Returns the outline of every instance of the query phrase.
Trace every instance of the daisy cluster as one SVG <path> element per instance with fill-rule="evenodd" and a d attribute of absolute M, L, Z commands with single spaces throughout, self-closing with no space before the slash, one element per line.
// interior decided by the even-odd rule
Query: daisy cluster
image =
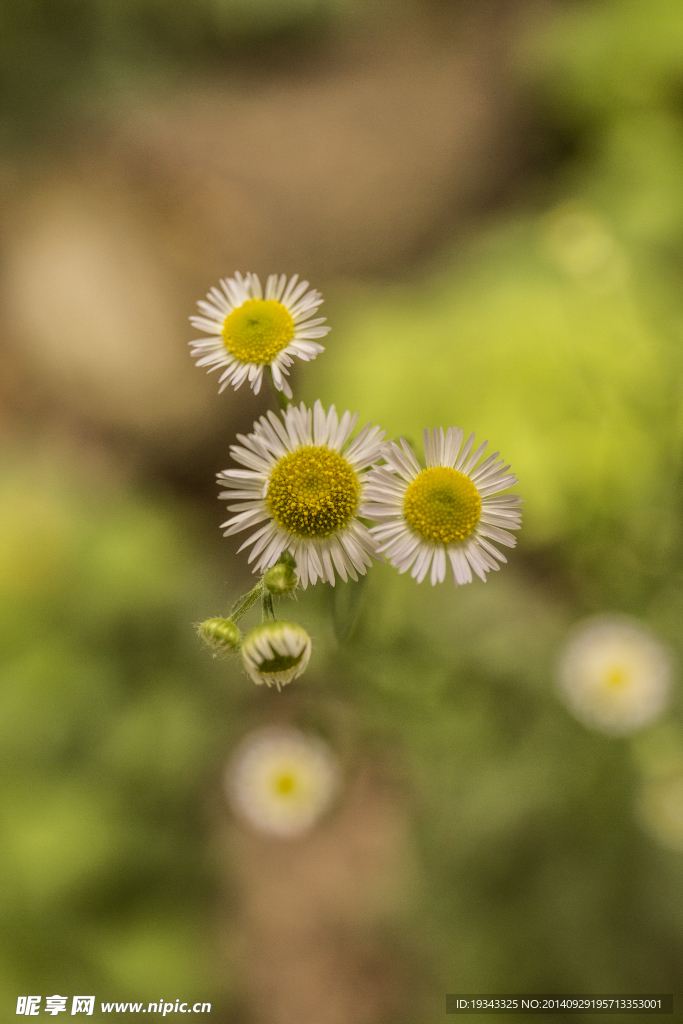
<path fill-rule="evenodd" d="M 378 560 L 384 560 L 419 583 L 442 584 L 449 575 L 457 588 L 500 568 L 520 526 L 522 499 L 508 491 L 518 480 L 500 454 L 454 425 L 424 429 L 421 453 L 403 438 L 385 439 L 385 431 L 370 422 L 357 431 L 358 413 L 293 402 L 288 371 L 296 358 L 309 362 L 323 352 L 321 340 L 330 329 L 317 314 L 323 297 L 296 276 L 271 275 L 263 288 L 257 274 L 236 275 L 211 289 L 192 323 L 209 336 L 191 343 L 196 365 L 219 371 L 219 391 L 248 382 L 256 395 L 269 380 L 280 408 L 260 416 L 249 433 L 239 434 L 230 449 L 233 465 L 217 474 L 229 515 L 222 525 L 225 537 L 244 536 L 240 547 L 259 578 L 254 588 L 235 602 L 227 617 L 207 619 L 198 631 L 216 652 L 239 652 L 246 672 L 255 683 L 280 688 L 303 674 L 311 658 L 312 640 L 298 623 L 275 619 L 274 600 L 315 584 L 356 581 Z M 673 671 L 670 653 L 645 625 L 625 616 L 601 615 L 579 622 L 567 638 L 557 666 L 558 696 L 581 724 L 614 737 L 639 733 L 663 715 L 670 701 Z M 271 726 L 244 739 L 226 770 L 226 791 L 236 814 L 258 831 L 282 838 L 300 836 L 324 814 L 339 785 L 339 769 L 333 754 L 319 738 Z M 639 816 L 649 832 L 664 844 L 683 850 L 683 738 L 677 771 L 656 772 L 643 788 Z M 263 621 L 244 636 L 236 623 L 259 600 Z"/>
<path fill-rule="evenodd" d="M 457 427 L 425 429 L 423 463 L 405 439 L 387 441 L 381 427 L 368 423 L 355 433 L 358 416 L 315 402 L 312 408 L 285 402 L 285 408 L 262 415 L 248 434 L 240 434 L 230 450 L 234 465 L 217 474 L 230 515 L 222 525 L 225 536 L 247 534 L 239 550 L 248 550 L 247 560 L 262 577 L 254 590 L 237 601 L 228 618 L 207 620 L 199 630 L 213 648 L 240 650 L 245 669 L 254 681 L 282 686 L 305 670 L 311 648 L 293 623 L 275 624 L 272 598 L 319 582 L 356 581 L 377 560 L 387 559 L 401 573 L 409 571 L 419 584 L 429 575 L 432 585 L 443 582 L 450 568 L 456 587 L 482 578 L 507 560 L 500 547 L 514 547 L 521 520 L 521 498 L 506 491 L 518 481 L 498 452 L 486 456 L 487 441 L 479 444 Z M 293 398 L 288 376 L 293 359 L 311 360 L 324 350 L 318 341 L 330 330 L 317 315 L 323 297 L 296 276 L 270 275 L 264 289 L 256 274 L 236 275 L 210 290 L 192 324 L 210 336 L 190 343 L 198 365 L 219 371 L 220 392 L 230 383 L 237 390 L 246 380 L 258 394 L 267 371 L 277 397 Z M 243 640 L 235 623 L 260 596 L 264 623 Z M 287 574 L 288 584 L 275 586 L 273 573 Z"/>
<path fill-rule="evenodd" d="M 458 427 L 424 430 L 424 467 L 406 440 L 383 443 L 384 431 L 368 422 L 351 441 L 358 417 L 347 411 L 340 418 L 333 405 L 326 411 L 318 400 L 310 410 L 303 403 L 261 416 L 250 434 L 240 435 L 230 454 L 239 467 L 226 469 L 218 475 L 231 516 L 223 525 L 226 536 L 251 531 L 239 550 L 247 548 L 256 573 L 272 567 L 286 550 L 293 554 L 301 587 L 364 575 L 373 560 L 384 555 L 402 572 L 408 571 L 420 583 L 429 572 L 432 584 L 444 581 L 449 563 L 456 586 L 472 581 L 473 573 L 485 581 L 487 572 L 507 560 L 496 545 L 515 546 L 512 530 L 519 529 L 521 500 L 515 495 L 498 495 L 517 481 L 497 452 L 482 460 L 488 442 L 474 446 L 474 433 L 466 439 Z M 198 365 L 220 370 L 220 391 L 230 382 L 236 390 L 247 379 L 257 394 L 267 368 L 276 390 L 293 397 L 286 377 L 294 356 L 308 361 L 324 350 L 315 340 L 329 332 L 323 318 L 314 317 L 323 298 L 296 277 L 270 275 L 264 290 L 256 274 L 237 274 L 210 291 L 192 323 L 212 337 L 191 342 Z"/>

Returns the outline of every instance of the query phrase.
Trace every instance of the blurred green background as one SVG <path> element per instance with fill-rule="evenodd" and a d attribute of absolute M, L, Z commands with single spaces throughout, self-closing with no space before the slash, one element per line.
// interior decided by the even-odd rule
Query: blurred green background
<path fill-rule="evenodd" d="M 683 452 L 683 9 L 672 0 L 532 4 L 362 0 L 129 1 L 125 4 L 7 1 L 0 10 L 0 416 L 3 425 L 0 554 L 3 798 L 0 998 L 13 1016 L 17 995 L 96 993 L 99 1000 L 211 1000 L 212 1019 L 250 1024 L 428 1023 L 443 1018 L 445 992 L 675 992 L 675 1019 L 683 1019 L 683 806 L 663 830 L 652 826 L 651 793 L 683 777 L 679 686 L 666 719 L 630 740 L 607 738 L 576 723 L 555 697 L 555 665 L 570 624 L 593 612 L 625 612 L 644 621 L 682 659 L 683 576 L 681 459 Z M 220 540 L 213 474 L 228 466 L 228 445 L 267 405 L 244 390 L 220 396 L 186 356 L 195 299 L 234 270 L 299 272 L 324 292 L 331 331 L 325 354 L 294 376 L 295 396 L 338 405 L 418 443 L 424 426 L 456 424 L 485 438 L 511 462 L 526 504 L 519 544 L 501 573 L 463 588 L 422 585 L 377 565 L 358 594 L 319 586 L 299 596 L 294 615 L 315 637 L 311 668 L 282 694 L 257 691 L 235 665 L 203 650 L 191 624 L 226 610 L 250 579 L 233 540 Z M 245 731 L 271 720 L 292 722 L 323 733 L 342 755 L 347 786 L 339 809 L 311 837 L 289 845 L 251 835 L 227 813 L 221 789 L 222 764 Z M 354 629 L 347 603 L 360 601 Z"/>

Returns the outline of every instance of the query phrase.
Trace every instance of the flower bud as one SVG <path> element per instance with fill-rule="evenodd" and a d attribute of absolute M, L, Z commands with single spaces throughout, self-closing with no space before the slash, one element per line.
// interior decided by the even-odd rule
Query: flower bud
<path fill-rule="evenodd" d="M 298 578 L 294 567 L 287 563 L 280 561 L 267 570 L 263 578 L 264 585 L 270 594 L 276 596 L 284 596 L 292 592 L 298 586 Z"/>
<path fill-rule="evenodd" d="M 243 642 L 241 652 L 244 667 L 254 682 L 260 685 L 265 682 L 268 686 L 275 684 L 278 689 L 303 673 L 309 661 L 311 652 L 311 639 L 305 630 L 296 623 L 274 620 L 265 622 L 251 630 Z"/>
<path fill-rule="evenodd" d="M 198 626 L 198 633 L 206 643 L 213 648 L 220 651 L 230 652 L 239 649 L 242 638 L 241 632 L 233 621 L 219 617 L 215 617 L 206 620 Z"/>

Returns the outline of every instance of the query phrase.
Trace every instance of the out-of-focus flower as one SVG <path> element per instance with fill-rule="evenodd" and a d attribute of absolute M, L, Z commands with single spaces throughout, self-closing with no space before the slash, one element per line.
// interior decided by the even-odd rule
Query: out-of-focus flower
<path fill-rule="evenodd" d="M 298 274 L 287 280 L 285 275 L 269 275 L 264 294 L 258 275 L 236 273 L 235 277 L 220 280 L 220 288 L 214 287 L 198 305 L 203 315 L 190 317 L 192 325 L 214 337 L 192 341 L 192 356 L 197 357 L 197 366 L 209 366 L 209 370 L 225 367 L 219 378 L 220 393 L 231 383 L 236 391 L 247 378 L 255 394 L 261 389 L 264 368 L 270 366 L 275 387 L 291 399 L 292 395 L 286 376 L 295 356 L 305 361 L 314 359 L 324 348 L 312 339 L 324 337 L 330 329 L 324 325 L 325 318 L 311 319 L 323 301 L 321 295 L 315 290 L 307 291 L 308 281 L 298 282 Z"/>
<path fill-rule="evenodd" d="M 268 727 L 248 735 L 237 749 L 228 766 L 225 777 L 226 789 L 234 810 L 258 831 L 283 838 L 294 838 L 310 830 L 329 807 L 339 788 L 340 774 L 337 759 L 327 745 L 320 739 L 291 728 Z"/>
<path fill-rule="evenodd" d="M 381 524 L 370 529 L 378 544 L 378 548 L 401 573 L 412 567 L 411 576 L 421 583 L 431 567 L 431 583 L 443 582 L 450 561 L 456 585 L 472 582 L 472 570 L 485 582 L 488 570 L 497 568 L 506 558 L 491 541 L 514 547 L 517 539 L 508 531 L 520 528 L 522 500 L 515 495 L 492 497 L 518 481 L 496 452 L 477 466 L 487 444 L 483 443 L 472 453 L 474 434 L 463 444 L 463 431 L 455 427 L 423 431 L 426 470 L 420 466 L 409 444 L 401 437 L 400 446 L 391 441 L 382 448 L 387 465 L 373 468 L 368 479 L 366 515 Z"/>
<path fill-rule="evenodd" d="M 559 681 L 562 698 L 574 715 L 587 726 L 614 735 L 624 735 L 637 731 L 659 717 L 666 707 L 671 687 L 672 665 L 668 650 L 643 624 L 626 616 L 604 615 L 585 620 L 576 627 L 567 642 L 559 663 Z"/>
<path fill-rule="evenodd" d="M 244 639 L 241 649 L 242 660 L 246 670 L 254 682 L 258 684 L 276 685 L 278 689 L 304 673 L 310 659 L 312 643 L 309 634 L 299 624 L 278 620 L 264 622 L 250 631 Z"/>
<path fill-rule="evenodd" d="M 563 204 L 543 217 L 541 238 L 544 249 L 567 276 L 581 282 L 594 290 L 602 291 L 624 282 L 627 268 L 626 258 L 606 223 L 592 210 L 580 203 L 571 202 Z"/>
<path fill-rule="evenodd" d="M 271 411 L 254 424 L 254 433 L 238 436 L 242 446 L 231 446 L 232 458 L 247 469 L 227 469 L 218 475 L 219 482 L 230 488 L 219 496 L 238 503 L 227 506 L 235 514 L 223 524 L 225 537 L 267 521 L 247 538 L 239 550 L 252 546 L 249 562 L 256 560 L 254 571 L 265 571 L 275 563 L 284 549 L 289 549 L 295 559 L 300 583 L 305 588 L 319 578 L 335 585 L 335 570 L 343 580 L 365 574 L 377 547 L 369 531 L 356 517 L 365 514 L 363 504 L 367 468 L 379 460 L 384 432 L 368 423 L 351 443 L 347 444 L 358 417 L 346 411 L 339 421 L 334 405 L 327 414 L 319 400 L 312 409 L 291 406 L 278 417 Z"/>
<path fill-rule="evenodd" d="M 666 847 L 683 852 L 683 772 L 672 776 L 648 780 L 642 788 L 638 800 L 637 810 L 639 819 L 644 828 L 657 842 Z"/>

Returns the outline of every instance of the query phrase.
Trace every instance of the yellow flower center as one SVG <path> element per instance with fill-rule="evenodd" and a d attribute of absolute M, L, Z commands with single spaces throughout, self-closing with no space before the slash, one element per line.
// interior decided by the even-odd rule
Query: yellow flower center
<path fill-rule="evenodd" d="M 294 321 L 286 307 L 278 301 L 254 298 L 246 301 L 230 313 L 224 320 L 222 331 L 224 344 L 227 350 L 240 361 L 258 364 L 270 364 L 277 354 L 288 345 L 294 336 Z"/>
<path fill-rule="evenodd" d="M 284 456 L 277 462 L 271 473 L 266 498 L 266 504 L 272 516 L 284 529 L 301 538 L 325 538 L 346 526 L 357 512 L 360 496 L 360 484 L 356 472 L 343 456 L 325 446 L 302 446 Z"/>
<path fill-rule="evenodd" d="M 291 774 L 283 774 L 276 779 L 276 789 L 280 795 L 287 795 L 291 793 L 295 787 L 295 781 Z"/>
<path fill-rule="evenodd" d="M 434 467 L 423 470 L 407 488 L 403 508 L 405 519 L 411 527 L 427 541 L 447 544 L 464 540 L 473 533 L 481 517 L 481 500 L 478 490 L 467 476 L 449 467 Z"/>
<path fill-rule="evenodd" d="M 616 664 L 609 667 L 605 672 L 604 679 L 606 684 L 609 689 L 618 689 L 622 688 L 629 678 L 629 672 L 625 666 Z"/>

